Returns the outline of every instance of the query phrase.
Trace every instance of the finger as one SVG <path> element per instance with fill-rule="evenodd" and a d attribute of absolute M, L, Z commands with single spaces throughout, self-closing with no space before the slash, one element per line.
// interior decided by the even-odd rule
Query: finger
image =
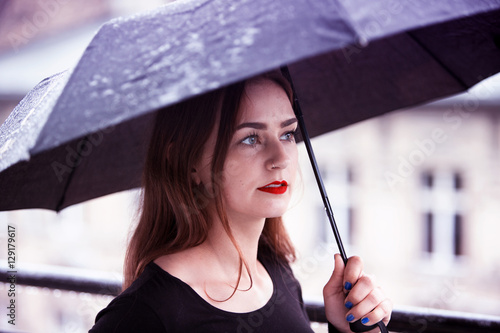
<path fill-rule="evenodd" d="M 324 291 L 324 295 L 328 295 L 332 293 L 336 293 L 343 290 L 343 285 L 344 269 L 345 269 L 343 261 L 340 254 L 334 254 L 334 270 L 329 280 L 325 286 Z"/>
<path fill-rule="evenodd" d="M 363 274 L 357 281 L 347 296 L 345 301 L 347 305 L 349 301 L 353 306 L 355 306 L 366 298 L 372 291 L 378 287 L 374 277 L 370 275 Z"/>
<path fill-rule="evenodd" d="M 348 317 L 356 320 L 365 317 L 382 303 L 386 298 L 385 294 L 383 292 L 380 288 L 375 288 L 361 301 L 353 306 L 351 310 L 349 311 L 347 315 L 352 314 L 352 317 Z M 383 318 L 385 316 L 380 316 L 379 320 Z M 372 319 L 370 317 L 370 322 Z"/>
<path fill-rule="evenodd" d="M 347 318 L 351 319 L 352 317 L 354 321 L 361 319 L 361 323 L 368 326 L 378 323 L 379 321 L 383 321 L 385 325 L 388 325 L 391 315 L 392 307 L 392 303 L 389 299 L 385 299 L 379 303 L 373 310 L 364 315 L 356 317 L 353 313 L 351 318 L 349 317 L 350 313 L 347 314 Z"/>
<path fill-rule="evenodd" d="M 386 326 L 388 325 L 391 318 L 391 316 L 393 309 L 393 303 L 391 299 L 387 298 L 382 303 L 381 302 L 377 308 L 380 308 L 381 306 L 381 312 L 382 310 L 385 314 L 382 320 Z"/>
<path fill-rule="evenodd" d="M 361 277 L 363 269 L 363 263 L 360 257 L 354 256 L 349 258 L 346 266 L 344 272 L 344 278 L 343 285 L 346 292 L 349 292 L 352 288 L 357 282 L 360 277 Z"/>

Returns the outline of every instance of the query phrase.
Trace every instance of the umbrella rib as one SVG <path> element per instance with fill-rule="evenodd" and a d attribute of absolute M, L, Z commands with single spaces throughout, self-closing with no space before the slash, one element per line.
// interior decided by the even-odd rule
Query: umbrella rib
<path fill-rule="evenodd" d="M 417 37 L 410 31 L 409 30 L 406 34 L 413 40 L 431 57 L 451 76 L 459 83 L 462 85 L 465 90 L 466 90 L 470 87 L 458 76 L 439 58 Z"/>
<path fill-rule="evenodd" d="M 75 161 L 75 165 L 72 169 L 68 177 L 61 196 L 59 201 L 56 206 L 56 212 L 59 212 L 63 208 L 65 207 L 62 207 L 64 203 L 66 198 L 66 194 L 70 184 L 71 184 L 76 168 L 78 168 L 83 159 L 82 155 L 83 147 L 84 145 L 81 144 L 77 146 L 77 160 Z M 79 142 L 84 142 L 88 141 L 88 135 L 87 135 Z"/>

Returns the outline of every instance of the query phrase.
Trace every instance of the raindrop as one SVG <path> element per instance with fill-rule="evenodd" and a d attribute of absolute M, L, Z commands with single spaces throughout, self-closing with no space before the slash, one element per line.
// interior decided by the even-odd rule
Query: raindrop
<path fill-rule="evenodd" d="M 102 97 L 106 97 L 114 94 L 114 90 L 112 89 L 107 89 L 102 93 Z"/>
<path fill-rule="evenodd" d="M 211 89 L 215 89 L 219 87 L 220 85 L 220 83 L 216 81 L 211 81 L 213 82 L 209 82 L 207 85 L 208 88 Z"/>
<path fill-rule="evenodd" d="M 9 138 L 0 149 L 0 155 L 1 155 L 7 151 L 12 145 L 14 143 L 15 139 L 11 138 Z"/>
<path fill-rule="evenodd" d="M 369 43 L 367 38 L 364 36 L 360 36 L 358 39 L 358 45 L 363 48 L 367 47 Z"/>
<path fill-rule="evenodd" d="M 121 86 L 122 91 L 123 90 L 127 90 L 133 87 L 133 84 L 129 82 L 127 82 L 123 84 Z"/>
<path fill-rule="evenodd" d="M 39 289 L 37 287 L 29 286 L 26 289 L 26 293 L 29 295 L 38 295 L 39 293 Z"/>
<path fill-rule="evenodd" d="M 246 30 L 241 38 L 241 44 L 249 46 L 253 44 L 254 42 L 254 37 L 259 31 L 259 29 L 254 28 L 250 28 Z"/>
<path fill-rule="evenodd" d="M 20 125 L 21 126 L 23 126 L 31 115 L 35 112 L 35 108 L 32 108 L 27 114 L 23 120 L 22 121 Z"/>
<path fill-rule="evenodd" d="M 93 299 L 92 298 L 90 294 L 89 293 L 81 292 L 80 292 L 78 296 L 80 300 L 84 301 L 89 300 Z"/>

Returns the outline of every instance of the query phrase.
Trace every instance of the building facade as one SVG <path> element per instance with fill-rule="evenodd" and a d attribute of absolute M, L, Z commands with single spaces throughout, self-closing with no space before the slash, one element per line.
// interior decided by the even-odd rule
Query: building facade
<path fill-rule="evenodd" d="M 316 154 L 347 254 L 363 256 L 367 272 L 375 274 L 396 305 L 408 305 L 496 315 L 500 313 L 500 248 L 497 238 L 500 228 L 496 220 L 500 211 L 500 182 L 499 165 L 500 128 L 499 105 L 478 99 L 471 93 L 459 97 L 409 110 L 392 113 L 342 129 L 313 140 Z M 288 221 L 292 236 L 302 255 L 294 267 L 304 286 L 306 298 L 321 300 L 321 286 L 327 281 L 333 266 L 332 254 L 338 251 L 304 150 L 302 157 L 302 175 L 304 187 L 302 197 L 289 214 Z"/>

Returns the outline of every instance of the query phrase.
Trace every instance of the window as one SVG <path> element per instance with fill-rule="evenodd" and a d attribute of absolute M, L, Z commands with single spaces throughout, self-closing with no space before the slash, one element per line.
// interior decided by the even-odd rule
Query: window
<path fill-rule="evenodd" d="M 463 247 L 463 222 L 462 215 L 458 214 L 455 214 L 454 219 L 454 252 L 455 256 L 459 256 L 464 254 Z"/>
<path fill-rule="evenodd" d="M 422 243 L 423 251 L 434 260 L 439 260 L 450 261 L 459 256 L 464 255 L 464 224 L 463 213 L 461 209 L 460 199 L 464 184 L 463 179 L 461 174 L 457 172 L 435 172 L 427 171 L 422 173 L 421 181 L 423 200 L 423 232 Z"/>
<path fill-rule="evenodd" d="M 433 174 L 430 172 L 424 172 L 422 175 L 422 186 L 426 188 L 432 188 L 433 186 Z"/>
<path fill-rule="evenodd" d="M 426 252 L 431 253 L 433 252 L 433 247 L 434 239 L 433 241 L 434 236 L 433 219 L 433 213 L 429 212 L 425 214 L 425 243 L 424 247 Z"/>
<path fill-rule="evenodd" d="M 351 187 L 354 180 L 353 170 L 349 167 L 345 167 L 343 168 L 326 170 L 326 172 L 322 172 L 324 182 L 332 208 L 335 220 L 344 245 L 352 243 L 352 237 L 354 225 L 354 208 L 352 207 L 351 192 Z M 327 216 L 322 205 L 319 210 L 321 218 L 320 220 L 324 220 L 323 226 L 320 230 L 320 239 L 327 243 L 336 242 Z"/>
<path fill-rule="evenodd" d="M 461 190 L 463 186 L 463 183 L 462 178 L 460 174 L 455 172 L 453 175 L 453 181 L 454 189 L 457 191 Z"/>

